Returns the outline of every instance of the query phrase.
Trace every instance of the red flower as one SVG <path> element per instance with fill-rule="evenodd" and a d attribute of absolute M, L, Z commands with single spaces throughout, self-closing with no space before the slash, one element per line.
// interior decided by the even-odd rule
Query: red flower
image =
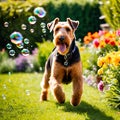
<path fill-rule="evenodd" d="M 93 43 L 96 48 L 98 48 L 100 44 L 98 39 L 94 39 Z"/>
<path fill-rule="evenodd" d="M 105 42 L 107 45 L 110 41 L 110 39 L 106 38 L 105 41 Z"/>
<path fill-rule="evenodd" d="M 114 40 L 113 39 L 110 43 L 110 45 L 115 46 L 116 44 Z"/>

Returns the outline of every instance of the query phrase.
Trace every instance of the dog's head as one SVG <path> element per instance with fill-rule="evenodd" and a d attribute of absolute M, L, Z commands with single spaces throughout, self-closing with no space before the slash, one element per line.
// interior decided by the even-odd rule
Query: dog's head
<path fill-rule="evenodd" d="M 47 26 L 51 33 L 52 30 L 53 32 L 53 38 L 54 36 L 53 42 L 55 46 L 56 46 L 59 53 L 59 54 L 64 55 L 68 53 L 70 48 L 70 46 L 75 37 L 75 33 L 74 35 L 76 28 L 77 30 L 78 24 L 79 26 L 79 21 L 75 21 L 70 19 L 71 18 L 67 18 L 67 21 L 65 22 L 59 22 L 59 18 L 55 18 L 52 22 L 48 23 Z"/>

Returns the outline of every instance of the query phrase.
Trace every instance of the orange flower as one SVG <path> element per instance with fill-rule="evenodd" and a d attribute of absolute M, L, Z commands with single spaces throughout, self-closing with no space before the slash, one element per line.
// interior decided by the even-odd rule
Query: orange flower
<path fill-rule="evenodd" d="M 84 42 L 85 44 L 89 44 L 91 40 L 89 40 L 91 39 L 87 36 L 84 37 Z"/>
<path fill-rule="evenodd" d="M 102 39 L 100 43 L 100 48 L 104 48 L 106 44 L 105 43 Z"/>

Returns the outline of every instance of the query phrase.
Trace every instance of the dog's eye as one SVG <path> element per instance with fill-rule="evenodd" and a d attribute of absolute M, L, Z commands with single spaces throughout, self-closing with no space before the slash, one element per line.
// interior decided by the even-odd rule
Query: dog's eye
<path fill-rule="evenodd" d="M 70 32 L 70 28 L 66 27 L 66 31 L 69 32 Z"/>
<path fill-rule="evenodd" d="M 60 28 L 56 28 L 55 30 L 56 32 L 59 31 Z"/>

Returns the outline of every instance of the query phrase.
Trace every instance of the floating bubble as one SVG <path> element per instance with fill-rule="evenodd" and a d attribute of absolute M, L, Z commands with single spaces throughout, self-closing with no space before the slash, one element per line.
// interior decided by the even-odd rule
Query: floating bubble
<path fill-rule="evenodd" d="M 46 26 L 47 25 L 43 22 L 40 24 L 41 28 L 45 28 Z"/>
<path fill-rule="evenodd" d="M 30 52 L 29 51 L 29 50 L 24 48 L 21 52 L 23 56 L 28 56 Z"/>
<path fill-rule="evenodd" d="M 9 53 L 10 56 L 15 56 L 15 50 L 10 50 Z"/>
<path fill-rule="evenodd" d="M 11 49 L 12 48 L 12 44 L 9 43 L 6 45 L 7 49 Z"/>
<path fill-rule="evenodd" d="M 8 27 L 9 25 L 8 21 L 7 23 L 6 21 L 4 24 L 4 27 Z"/>
<path fill-rule="evenodd" d="M 7 95 L 3 94 L 2 95 L 3 100 L 6 100 L 6 96 Z"/>
<path fill-rule="evenodd" d="M 23 37 L 21 33 L 19 32 L 13 32 L 10 36 L 11 42 L 15 44 L 17 44 L 22 43 Z"/>
<path fill-rule="evenodd" d="M 24 46 L 24 44 L 22 43 L 20 43 L 16 45 L 19 49 L 22 49 Z"/>
<path fill-rule="evenodd" d="M 38 7 L 34 9 L 34 14 L 41 18 L 45 17 L 46 13 L 46 12 L 43 7 Z"/>
<path fill-rule="evenodd" d="M 11 72 L 8 72 L 9 77 L 11 74 Z"/>
<path fill-rule="evenodd" d="M 28 22 L 31 24 L 35 24 L 36 22 L 36 17 L 35 16 L 31 16 L 28 18 Z"/>
<path fill-rule="evenodd" d="M 30 94 L 30 90 L 26 90 L 26 95 L 29 96 Z"/>
<path fill-rule="evenodd" d="M 24 24 L 22 24 L 21 27 L 22 30 L 26 30 L 27 26 Z"/>
<path fill-rule="evenodd" d="M 42 30 L 42 33 L 46 33 L 46 29 L 44 27 Z"/>
<path fill-rule="evenodd" d="M 30 29 L 30 32 L 33 33 L 34 33 L 34 29 Z"/>
<path fill-rule="evenodd" d="M 29 44 L 29 39 L 27 38 L 25 38 L 24 41 L 25 44 Z"/>
<path fill-rule="evenodd" d="M 41 66 L 39 69 L 42 73 L 43 69 Z"/>

